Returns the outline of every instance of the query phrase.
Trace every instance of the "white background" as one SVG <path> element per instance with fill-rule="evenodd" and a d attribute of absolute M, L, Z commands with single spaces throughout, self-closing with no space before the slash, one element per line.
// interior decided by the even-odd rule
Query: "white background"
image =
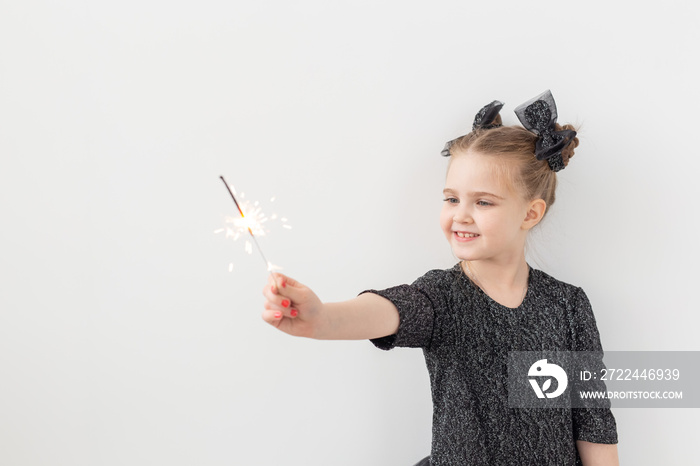
<path fill-rule="evenodd" d="M 245 254 L 243 243 L 213 232 L 236 212 L 219 174 L 266 211 L 288 217 L 291 231 L 273 223 L 260 243 L 269 259 L 331 301 L 353 298 L 359 291 L 410 282 L 432 268 L 450 268 L 455 262 L 437 224 L 446 162 L 439 154 L 445 142 L 468 131 L 477 110 L 495 98 L 505 102 L 505 123 L 516 124 L 513 108 L 549 87 L 558 103 L 560 121 L 580 125 L 581 144 L 567 169 L 559 173 L 558 201 L 533 238 L 529 264 L 584 289 L 592 302 L 605 350 L 698 350 L 697 235 L 699 94 L 697 3 L 598 2 L 204 1 L 124 0 L 120 2 L 1 0 L 0 13 L 0 465 L 411 465 L 430 452 L 431 403 L 427 372 L 420 350 L 377 351 L 369 342 L 323 342 L 291 338 L 260 320 L 266 272 L 260 256 Z M 618 409 L 619 452 L 623 465 L 692 464 L 696 457 L 698 409 Z"/>

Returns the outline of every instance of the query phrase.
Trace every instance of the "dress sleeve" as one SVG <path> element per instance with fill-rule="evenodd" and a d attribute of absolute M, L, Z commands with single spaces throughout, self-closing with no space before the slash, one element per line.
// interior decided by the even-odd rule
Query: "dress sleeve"
<path fill-rule="evenodd" d="M 389 350 L 395 347 L 416 347 L 425 348 L 430 346 L 434 332 L 436 310 L 444 300 L 438 292 L 438 271 L 431 271 L 410 285 L 405 284 L 381 290 L 366 290 L 359 294 L 370 292 L 386 298 L 395 305 L 399 313 L 399 327 L 395 334 L 369 340 L 377 347 L 384 350 Z"/>
<path fill-rule="evenodd" d="M 580 440 L 593 443 L 610 444 L 618 444 L 616 421 L 610 408 L 610 401 L 605 399 L 600 402 L 600 407 L 592 408 L 572 408 L 573 430 L 575 440 Z M 583 351 L 600 352 L 601 356 L 600 366 L 604 367 L 602 360 L 603 351 L 597 326 L 590 302 L 583 290 L 578 288 L 574 299 L 572 313 L 572 330 L 574 351 Z M 605 390 L 604 382 L 600 381 L 601 386 L 595 389 Z"/>

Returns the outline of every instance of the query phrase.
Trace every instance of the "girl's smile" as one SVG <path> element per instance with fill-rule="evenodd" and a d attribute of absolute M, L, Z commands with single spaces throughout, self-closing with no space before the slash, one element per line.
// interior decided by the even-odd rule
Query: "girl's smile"
<path fill-rule="evenodd" d="M 481 236 L 475 233 L 474 233 L 459 231 L 455 231 L 454 234 L 456 236 L 455 240 L 461 242 L 473 241 L 474 240 L 479 236 Z"/>

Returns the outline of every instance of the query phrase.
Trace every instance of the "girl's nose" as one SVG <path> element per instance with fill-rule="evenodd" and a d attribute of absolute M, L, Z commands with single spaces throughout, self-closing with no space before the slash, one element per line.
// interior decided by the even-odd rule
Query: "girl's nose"
<path fill-rule="evenodd" d="M 453 221 L 457 223 L 471 223 L 472 220 L 470 215 L 466 210 L 462 209 L 458 209 L 453 217 Z"/>

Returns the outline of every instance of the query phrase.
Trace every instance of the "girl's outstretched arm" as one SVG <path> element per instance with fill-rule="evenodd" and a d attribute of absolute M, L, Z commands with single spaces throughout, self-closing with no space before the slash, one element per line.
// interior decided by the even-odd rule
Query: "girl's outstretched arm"
<path fill-rule="evenodd" d="M 619 461 L 618 457 L 617 444 L 600 444 L 577 440 L 576 443 L 583 466 L 619 466 Z"/>
<path fill-rule="evenodd" d="M 347 301 L 332 303 L 323 303 L 312 290 L 295 280 L 282 274 L 274 273 L 274 281 L 271 275 L 262 293 L 266 299 L 262 316 L 265 321 L 282 331 L 291 335 L 318 339 L 337 340 L 356 340 L 377 338 L 394 334 L 398 331 L 399 319 L 398 310 L 392 302 L 376 294 L 366 293 Z"/>

